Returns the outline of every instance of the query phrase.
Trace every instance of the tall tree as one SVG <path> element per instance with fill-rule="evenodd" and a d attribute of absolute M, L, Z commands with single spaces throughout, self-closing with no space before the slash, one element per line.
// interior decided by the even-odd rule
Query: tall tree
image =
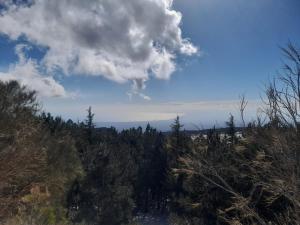
<path fill-rule="evenodd" d="M 230 141 L 233 144 L 235 144 L 236 140 L 236 135 L 235 137 L 236 129 L 234 120 L 234 116 L 231 114 L 230 113 L 229 119 L 226 123 L 227 127 L 227 134 L 229 135 Z"/>
<path fill-rule="evenodd" d="M 178 176 L 174 174 L 174 169 L 179 169 L 181 166 L 181 159 L 185 156 L 190 154 L 192 149 L 191 148 L 191 140 L 189 136 L 182 129 L 183 125 L 181 124 L 178 115 L 171 127 L 172 131 L 167 141 L 168 166 L 169 173 L 168 180 L 168 189 L 169 195 L 171 199 L 171 207 L 176 210 L 180 209 L 179 208 L 179 204 L 180 198 L 184 197 L 184 191 L 183 184 L 184 176 L 181 174 Z"/>
<path fill-rule="evenodd" d="M 90 106 L 87 110 L 88 113 L 87 116 L 85 123 L 87 131 L 87 138 L 90 144 L 92 144 L 93 140 L 94 130 L 95 127 L 94 122 L 94 114 L 92 112 L 92 107 Z"/>

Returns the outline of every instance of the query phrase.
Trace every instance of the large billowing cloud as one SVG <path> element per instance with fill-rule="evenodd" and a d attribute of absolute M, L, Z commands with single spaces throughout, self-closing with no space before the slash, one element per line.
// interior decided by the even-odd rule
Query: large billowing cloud
<path fill-rule="evenodd" d="M 47 47 L 47 51 L 42 62 L 50 72 L 56 69 L 60 69 L 66 74 L 82 74 L 98 76 L 103 76 L 111 80 L 122 83 L 128 81 L 133 81 L 133 90 L 138 82 L 144 88 L 144 83 L 152 76 L 159 79 L 169 79 L 176 68 L 174 60 L 178 54 L 191 55 L 196 53 L 197 49 L 189 40 L 182 37 L 180 26 L 181 14 L 172 9 L 172 0 L 81 0 L 32 0 L 17 4 L 8 1 L 2 1 L 3 9 L 0 13 L 0 32 L 15 40 L 22 36 L 26 37 L 31 43 Z M 133 94 L 138 91 L 134 90 Z"/>

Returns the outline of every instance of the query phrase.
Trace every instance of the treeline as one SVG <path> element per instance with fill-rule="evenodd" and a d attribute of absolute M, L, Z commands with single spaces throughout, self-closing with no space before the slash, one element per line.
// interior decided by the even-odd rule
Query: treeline
<path fill-rule="evenodd" d="M 267 86 L 264 113 L 264 117 L 260 117 L 246 125 L 244 119 L 244 112 L 248 102 L 242 97 L 240 111 L 244 126 L 242 139 L 235 135 L 237 130 L 233 116 L 229 116 L 225 137 L 213 129 L 193 140 L 185 131 L 178 118 L 172 123 L 170 133 L 164 134 L 148 125 L 145 130 L 141 128 L 133 128 L 119 132 L 113 128 L 96 128 L 94 124 L 94 116 L 90 107 L 87 111 L 86 121 L 80 122 L 66 121 L 46 113 L 41 113 L 33 92 L 15 82 L 0 83 L 0 224 L 11 225 L 63 225 L 72 224 L 95 225 L 137 225 L 136 215 L 143 214 L 164 215 L 168 217 L 168 223 L 174 225 L 270 225 L 296 225 L 300 223 L 300 133 L 299 129 L 300 107 L 300 53 L 294 46 L 290 45 L 284 51 L 289 61 L 285 66 L 284 74 Z"/>

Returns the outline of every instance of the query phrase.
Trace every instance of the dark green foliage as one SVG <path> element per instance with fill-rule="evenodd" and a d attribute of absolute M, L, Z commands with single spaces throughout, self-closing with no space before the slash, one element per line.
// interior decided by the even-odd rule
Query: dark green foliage
<path fill-rule="evenodd" d="M 99 128 L 92 128 L 93 136 L 91 142 L 86 139 L 84 133 L 86 125 L 71 132 L 76 136 L 78 150 L 87 175 L 81 180 L 75 182 L 69 194 L 69 214 L 73 221 L 84 221 L 89 223 L 104 224 L 127 224 L 131 221 L 134 211 L 161 211 L 165 209 L 166 201 L 166 190 L 165 190 L 167 162 L 166 155 L 164 149 L 164 136 L 148 125 L 144 133 L 142 128 L 134 128 L 117 133 L 115 129 Z M 82 129 L 82 136 L 78 136 L 78 129 Z"/>
<path fill-rule="evenodd" d="M 190 154 L 192 150 L 192 144 L 191 140 L 189 136 L 187 136 L 185 132 L 180 129 L 184 126 L 180 124 L 179 117 L 177 117 L 172 125 L 171 124 L 172 131 L 170 135 L 167 140 L 166 148 L 167 154 L 168 176 L 167 185 L 168 195 L 170 202 L 170 206 L 172 210 L 180 212 L 182 210 L 179 203 L 180 199 L 185 197 L 185 191 L 183 185 L 183 183 L 185 176 L 184 174 L 176 174 L 174 177 L 174 169 L 177 168 L 182 157 L 184 157 Z"/>
<path fill-rule="evenodd" d="M 143 135 L 143 150 L 140 159 L 138 163 L 138 177 L 136 187 L 136 200 L 138 208 L 145 212 L 151 212 L 155 211 L 162 212 L 165 208 L 167 195 L 166 194 L 167 158 L 166 153 L 164 149 L 164 138 L 162 134 L 158 132 L 154 129 L 148 124 L 145 131 Z"/>
<path fill-rule="evenodd" d="M 85 178 L 78 184 L 78 182 L 75 183 L 73 193 L 70 193 L 70 213 L 72 216 L 74 221 L 83 221 L 101 224 L 127 224 L 131 218 L 131 213 L 133 206 L 133 202 L 130 197 L 132 194 L 131 184 L 129 182 L 132 175 L 130 174 L 132 165 L 131 166 L 128 152 L 126 148 L 116 148 L 116 146 L 106 146 L 104 145 L 98 148 L 98 155 L 95 159 L 95 165 L 92 170 L 88 172 Z"/>
<path fill-rule="evenodd" d="M 167 143 L 168 159 L 169 167 L 171 168 L 178 163 L 178 159 L 183 156 L 190 153 L 191 149 L 191 140 L 189 136 L 183 131 L 182 130 L 183 125 L 181 123 L 180 125 L 179 117 L 177 117 L 174 122 L 171 126 L 171 131 L 172 131 L 169 137 L 168 138 Z"/>

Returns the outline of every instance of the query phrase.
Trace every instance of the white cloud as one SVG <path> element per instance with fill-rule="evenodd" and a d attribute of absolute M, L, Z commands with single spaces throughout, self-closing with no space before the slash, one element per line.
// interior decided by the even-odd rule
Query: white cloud
<path fill-rule="evenodd" d="M 150 101 L 151 99 L 152 98 L 142 93 L 139 93 L 139 96 L 145 100 Z"/>
<path fill-rule="evenodd" d="M 132 84 L 131 91 L 126 94 L 128 95 L 130 100 L 132 100 L 133 95 L 138 96 L 145 100 L 150 101 L 151 99 L 152 98 L 140 92 L 146 88 L 145 81 L 146 83 L 146 79 L 134 79 L 132 82 Z"/>
<path fill-rule="evenodd" d="M 10 65 L 8 71 L 4 72 L 0 72 L 0 80 L 5 81 L 13 80 L 17 80 L 20 84 L 26 86 L 32 90 L 36 90 L 39 96 L 46 97 L 67 97 L 68 95 L 65 90 L 64 87 L 57 82 L 50 76 L 42 75 L 40 72 L 38 63 L 34 60 L 30 59 L 27 59 L 24 53 L 24 49 L 29 47 L 25 45 L 16 45 L 16 53 L 19 58 L 19 62 L 15 64 Z"/>
<path fill-rule="evenodd" d="M 133 81 L 133 85 L 138 80 L 147 81 L 151 75 L 159 79 L 169 79 L 176 68 L 175 59 L 178 54 L 191 55 L 196 53 L 197 49 L 189 40 L 182 37 L 180 26 L 182 14 L 172 9 L 172 0 L 93 0 L 86 1 L 78 0 L 36 0 L 27 5 L 18 5 L 7 2 L 7 10 L 0 12 L 0 32 L 6 34 L 12 39 L 17 39 L 23 35 L 31 42 L 49 48 L 42 61 L 49 71 L 59 67 L 67 74 L 75 73 L 106 77 L 108 79 L 121 83 L 128 81 Z"/>

